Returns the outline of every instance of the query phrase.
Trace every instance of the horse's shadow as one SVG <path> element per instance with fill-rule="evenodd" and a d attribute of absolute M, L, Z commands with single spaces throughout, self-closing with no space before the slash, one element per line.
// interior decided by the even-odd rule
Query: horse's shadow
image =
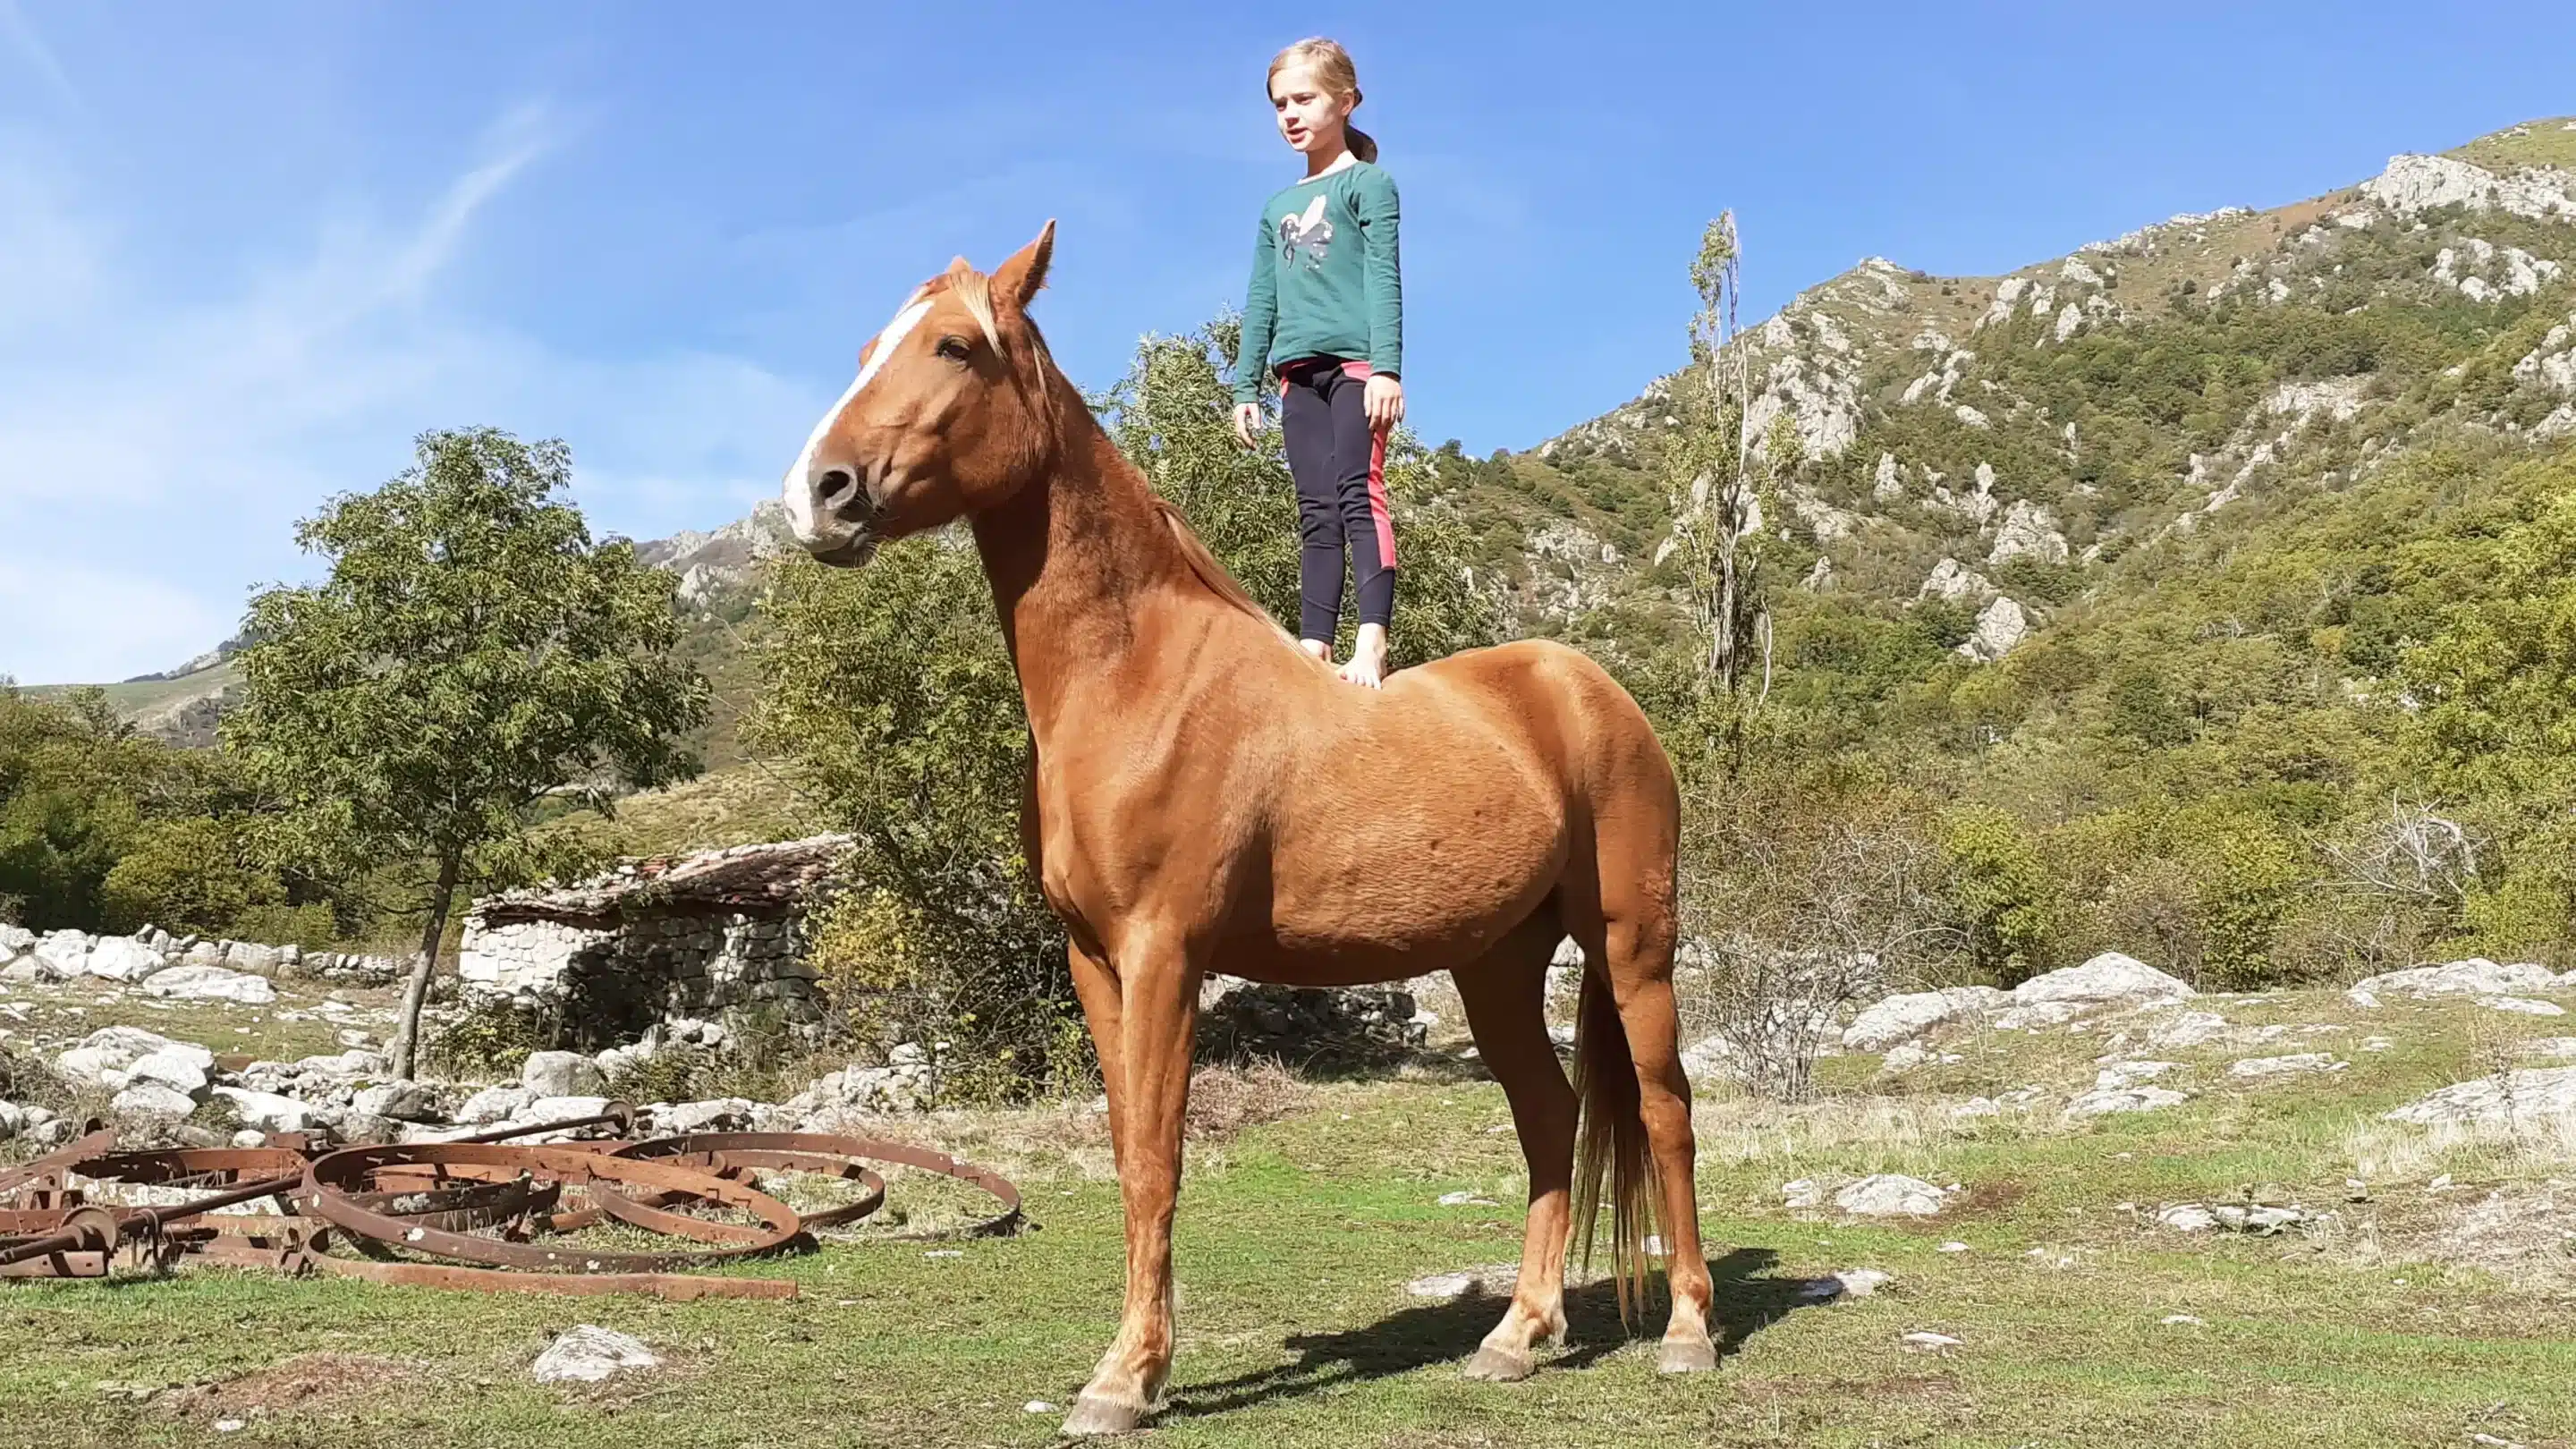
<path fill-rule="evenodd" d="M 1449 1302 L 1403 1309 L 1365 1327 L 1332 1333 L 1294 1335 L 1286 1341 L 1295 1361 L 1225 1379 L 1173 1388 L 1163 1414 L 1165 1418 L 1211 1415 L 1396 1375 L 1448 1361 L 1463 1364 L 1498 1321 L 1509 1300 L 1480 1288 Z M 1817 1302 L 1805 1280 L 1770 1276 L 1778 1255 L 1770 1249 L 1743 1248 L 1708 1263 L 1714 1282 L 1711 1329 L 1721 1360 L 1739 1351 L 1750 1338 L 1803 1303 Z M 1539 1372 L 1585 1367 L 1639 1338 L 1620 1323 L 1615 1285 L 1606 1279 L 1565 1289 L 1568 1341 L 1553 1357 L 1542 1359 Z M 1662 1330 L 1661 1300 L 1637 1324 L 1649 1345 Z"/>

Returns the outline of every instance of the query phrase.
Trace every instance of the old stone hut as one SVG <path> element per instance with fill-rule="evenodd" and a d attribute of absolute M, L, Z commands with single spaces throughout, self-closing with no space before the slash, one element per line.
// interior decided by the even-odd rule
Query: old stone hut
<path fill-rule="evenodd" d="M 468 1000 L 511 1004 L 548 1014 L 569 1043 L 591 1050 L 631 1042 L 656 1022 L 716 1018 L 736 1029 L 814 1031 L 823 1019 L 822 1000 L 804 956 L 804 918 L 831 889 L 847 837 L 827 836 L 636 861 L 569 888 L 513 892 L 478 900 L 466 915 L 458 971 Z"/>

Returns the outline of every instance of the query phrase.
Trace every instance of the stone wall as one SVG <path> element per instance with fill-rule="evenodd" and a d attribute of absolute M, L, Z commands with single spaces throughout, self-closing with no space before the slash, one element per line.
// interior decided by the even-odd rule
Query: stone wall
<path fill-rule="evenodd" d="M 633 1041 L 659 1021 L 718 1018 L 739 1029 L 754 1017 L 805 1030 L 818 1026 L 824 1013 L 814 971 L 805 961 L 798 915 L 735 911 L 700 915 L 654 914 L 606 925 L 529 919 L 467 927 L 458 971 L 469 1000 L 502 1001 L 546 1011 L 560 1022 L 570 1044 L 589 1050 Z"/>

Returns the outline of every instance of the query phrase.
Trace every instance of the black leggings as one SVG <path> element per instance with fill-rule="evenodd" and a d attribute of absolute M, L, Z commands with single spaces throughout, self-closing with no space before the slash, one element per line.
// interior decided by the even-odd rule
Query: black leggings
<path fill-rule="evenodd" d="M 1345 545 L 1356 589 L 1359 622 L 1389 626 L 1395 589 L 1395 547 L 1383 476 L 1385 438 L 1370 427 L 1363 408 L 1367 365 L 1330 357 L 1302 359 L 1283 365 L 1282 423 L 1289 463 L 1297 486 L 1301 527 L 1301 638 L 1331 642 L 1335 637 L 1342 599 Z"/>

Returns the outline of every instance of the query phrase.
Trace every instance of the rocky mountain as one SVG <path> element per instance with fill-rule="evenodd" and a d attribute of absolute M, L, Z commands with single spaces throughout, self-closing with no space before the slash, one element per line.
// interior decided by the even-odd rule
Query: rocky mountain
<path fill-rule="evenodd" d="M 1779 534 L 1806 589 L 1905 605 L 1934 600 L 1973 611 L 1956 651 L 1973 660 L 1995 660 L 2048 626 L 2061 604 L 2112 583 L 2120 561 L 2165 540 L 2237 530 L 2269 500 L 2344 483 L 2432 440 L 2468 437 L 2524 448 L 2576 435 L 2576 119 L 2525 123 L 2440 155 L 2402 155 L 2361 183 L 2287 206 L 2181 215 L 1997 277 L 1937 278 L 1876 256 L 1805 292 L 1743 337 L 1758 391 L 1749 418 L 1757 436 L 1783 426 L 1797 453 L 1783 480 Z M 1564 628 L 1612 601 L 1671 603 L 1681 581 L 1660 567 L 1672 550 L 1661 439 L 1679 424 L 1668 376 L 1622 407 L 1572 427 L 1524 457 L 1468 463 L 1472 487 L 1501 509 L 1532 493 L 1556 516 L 1531 523 L 1518 603 L 1531 627 Z"/>

